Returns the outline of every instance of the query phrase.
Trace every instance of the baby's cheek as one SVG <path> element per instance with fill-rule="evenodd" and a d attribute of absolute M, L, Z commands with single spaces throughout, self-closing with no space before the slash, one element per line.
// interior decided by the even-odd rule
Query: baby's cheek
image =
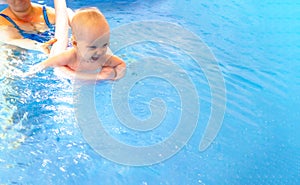
<path fill-rule="evenodd" d="M 84 55 L 84 58 L 88 59 L 92 57 L 93 55 L 93 53 L 89 51 L 86 51 Z"/>

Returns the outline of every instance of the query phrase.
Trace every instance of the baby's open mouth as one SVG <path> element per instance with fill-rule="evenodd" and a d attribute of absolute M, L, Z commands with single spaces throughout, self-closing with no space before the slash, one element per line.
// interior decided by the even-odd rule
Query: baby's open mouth
<path fill-rule="evenodd" d="M 97 61 L 98 60 L 100 56 L 98 55 L 97 56 L 93 56 L 90 58 L 94 61 Z"/>

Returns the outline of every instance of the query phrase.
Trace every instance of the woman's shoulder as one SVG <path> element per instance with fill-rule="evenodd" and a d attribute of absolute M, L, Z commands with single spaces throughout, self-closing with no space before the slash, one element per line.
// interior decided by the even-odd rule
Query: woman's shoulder
<path fill-rule="evenodd" d="M 36 3 L 32 3 L 32 6 L 37 10 L 39 11 L 37 12 L 42 12 L 43 10 L 43 6 L 47 7 L 46 8 L 47 15 L 49 20 L 51 24 L 54 24 L 55 22 L 55 9 L 49 6 L 45 5 L 38 4 Z"/>
<path fill-rule="evenodd" d="M 11 24 L 4 16 L 0 16 L 0 25 L 3 26 L 10 25 Z M 11 13 L 8 8 L 6 8 L 0 12 L 2 14 L 6 15 L 10 17 Z"/>
<path fill-rule="evenodd" d="M 44 6 L 46 7 L 47 13 L 47 14 L 51 15 L 55 15 L 55 9 L 52 7 L 46 5 L 36 4 L 38 3 L 32 3 L 32 6 L 37 10 L 42 10 Z"/>

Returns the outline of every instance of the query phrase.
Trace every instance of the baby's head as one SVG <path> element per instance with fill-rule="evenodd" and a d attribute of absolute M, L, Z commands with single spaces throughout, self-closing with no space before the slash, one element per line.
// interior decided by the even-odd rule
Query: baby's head
<path fill-rule="evenodd" d="M 88 8 L 83 8 L 76 11 L 71 21 L 71 25 L 73 36 L 74 36 L 76 40 L 86 40 L 85 36 L 90 36 L 88 35 L 95 34 L 101 36 L 105 34 L 109 34 L 109 26 L 107 21 L 103 14 L 96 8 L 92 7 Z"/>
<path fill-rule="evenodd" d="M 106 53 L 109 42 L 110 31 L 108 23 L 106 19 L 102 13 L 96 8 L 83 8 L 85 9 L 80 9 L 76 11 L 71 21 L 71 25 L 73 37 L 73 45 L 79 49 L 77 50 L 81 53 L 82 57 L 86 58 L 94 56 L 93 58 L 96 59 L 100 56 Z"/>

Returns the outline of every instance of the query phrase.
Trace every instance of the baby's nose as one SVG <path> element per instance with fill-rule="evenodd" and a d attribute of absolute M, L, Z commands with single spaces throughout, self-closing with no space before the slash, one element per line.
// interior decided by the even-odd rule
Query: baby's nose
<path fill-rule="evenodd" d="M 99 48 L 96 52 L 97 55 L 101 55 L 105 54 L 106 50 L 105 48 Z"/>

